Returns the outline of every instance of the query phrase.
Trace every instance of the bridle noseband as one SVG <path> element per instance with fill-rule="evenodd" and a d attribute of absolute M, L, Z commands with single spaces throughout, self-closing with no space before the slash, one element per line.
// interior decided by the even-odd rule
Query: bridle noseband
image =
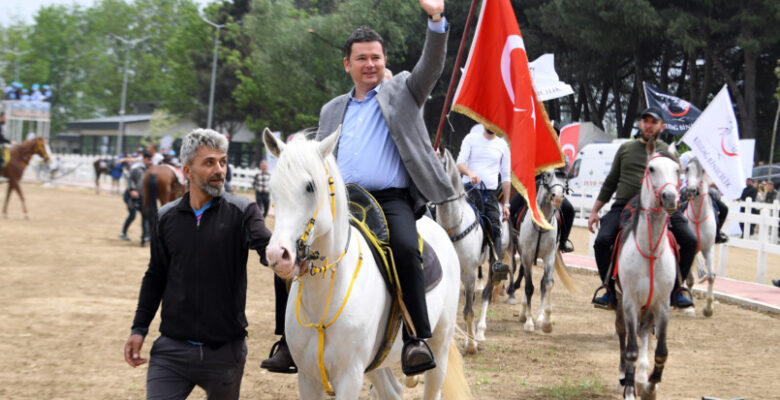
<path fill-rule="evenodd" d="M 296 241 L 296 258 L 300 264 L 309 261 L 319 260 L 321 259 L 319 251 L 312 250 L 309 241 L 310 234 L 316 222 L 316 218 L 319 210 L 319 204 L 318 204 L 312 216 L 309 220 L 305 229 L 301 236 Z M 323 160 L 323 166 L 328 179 L 329 192 L 331 213 L 332 213 L 332 221 L 335 221 L 335 196 L 334 181 L 328 170 L 327 166 Z"/>

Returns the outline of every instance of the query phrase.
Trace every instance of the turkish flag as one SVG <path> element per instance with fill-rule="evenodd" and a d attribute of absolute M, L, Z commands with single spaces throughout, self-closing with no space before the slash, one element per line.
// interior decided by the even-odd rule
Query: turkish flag
<path fill-rule="evenodd" d="M 550 225 L 537 206 L 536 197 L 535 176 L 543 171 L 564 165 L 563 156 L 557 135 L 550 122 L 542 102 L 538 101 L 532 84 L 524 42 L 509 0 L 483 0 L 479 20 L 463 75 L 455 95 L 452 110 L 464 114 L 481 123 L 488 129 L 506 138 L 510 145 L 511 155 L 512 182 L 515 188 L 526 200 L 531 210 L 534 221 L 540 226 L 550 229 Z"/>

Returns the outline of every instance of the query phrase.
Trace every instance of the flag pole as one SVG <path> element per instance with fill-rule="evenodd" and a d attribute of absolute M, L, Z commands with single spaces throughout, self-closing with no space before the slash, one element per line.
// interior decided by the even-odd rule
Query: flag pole
<path fill-rule="evenodd" d="M 438 150 L 442 131 L 444 126 L 445 119 L 452 99 L 453 91 L 459 70 L 465 45 L 472 22 L 477 0 L 472 0 L 463 34 L 454 66 L 451 78 L 439 122 L 434 144 L 433 146 L 434 150 Z"/>

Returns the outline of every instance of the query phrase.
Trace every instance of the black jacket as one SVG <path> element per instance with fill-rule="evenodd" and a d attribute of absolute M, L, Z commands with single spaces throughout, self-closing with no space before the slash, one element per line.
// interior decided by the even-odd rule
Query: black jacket
<path fill-rule="evenodd" d="M 214 199 L 210 208 L 206 209 L 198 223 L 189 202 L 189 193 L 159 209 L 157 230 L 151 241 L 151 260 L 143 279 L 132 332 L 145 335 L 162 299 L 160 333 L 173 339 L 201 342 L 214 346 L 245 337 L 247 323 L 245 312 L 247 281 L 246 263 L 249 249 L 253 249 L 263 256 L 271 235 L 264 223 L 262 213 L 256 203 L 246 198 L 228 193 Z"/>

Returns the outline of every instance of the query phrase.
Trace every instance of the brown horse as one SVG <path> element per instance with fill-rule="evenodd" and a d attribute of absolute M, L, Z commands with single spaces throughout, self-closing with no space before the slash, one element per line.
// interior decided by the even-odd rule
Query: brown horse
<path fill-rule="evenodd" d="M 147 171 L 144 177 L 142 198 L 144 203 L 143 208 L 143 215 L 149 222 L 150 234 L 153 235 L 156 229 L 158 199 L 161 206 L 180 197 L 187 191 L 187 187 L 181 184 L 173 170 L 169 165 L 161 164 L 151 166 Z"/>
<path fill-rule="evenodd" d="M 110 158 L 101 158 L 96 160 L 93 164 L 95 176 L 96 190 L 96 194 L 99 194 L 100 186 L 100 179 L 101 175 L 111 175 L 110 172 L 114 165 L 114 160 Z M 119 180 L 117 179 L 112 181 L 112 187 L 118 194 L 119 190 Z"/>
<path fill-rule="evenodd" d="M 36 137 L 25 141 L 12 147 L 10 151 L 10 158 L 3 167 L 2 173 L 8 180 L 8 187 L 3 208 L 3 216 L 7 218 L 7 212 L 8 204 L 12 190 L 17 192 L 22 202 L 22 207 L 26 218 L 30 218 L 24 196 L 22 192 L 20 182 L 22 178 L 24 171 L 33 155 L 37 154 L 44 159 L 44 162 L 48 162 L 50 152 L 44 139 L 40 137 Z"/>

